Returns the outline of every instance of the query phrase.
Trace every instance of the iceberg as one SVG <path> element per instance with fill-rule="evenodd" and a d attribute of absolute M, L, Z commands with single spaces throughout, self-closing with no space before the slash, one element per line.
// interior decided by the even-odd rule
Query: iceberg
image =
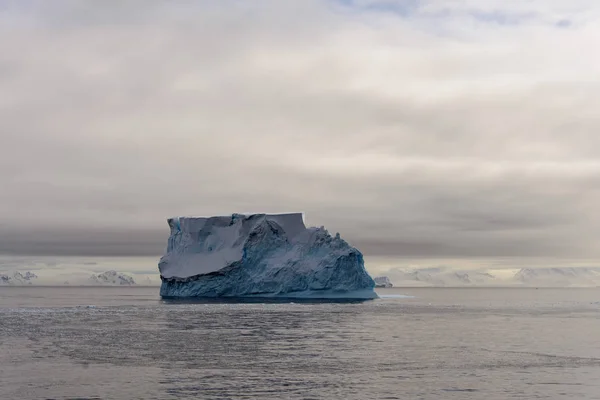
<path fill-rule="evenodd" d="M 285 214 L 233 214 L 229 216 L 203 217 L 177 217 L 168 219 L 170 235 L 165 253 L 161 258 L 158 265 L 161 279 L 160 295 L 165 298 L 206 297 L 263 297 L 329 299 L 373 299 L 378 297 L 374 290 L 375 283 L 364 267 L 363 255 L 359 250 L 351 246 L 337 234 L 332 237 L 324 227 L 306 227 L 302 213 Z"/>
<path fill-rule="evenodd" d="M 393 287 L 393 285 L 389 278 L 386 276 L 379 276 L 374 278 L 375 283 L 377 288 L 389 288 Z"/>

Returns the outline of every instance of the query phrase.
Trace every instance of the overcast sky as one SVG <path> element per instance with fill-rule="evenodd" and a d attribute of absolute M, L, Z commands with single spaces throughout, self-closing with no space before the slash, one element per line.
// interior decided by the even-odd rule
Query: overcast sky
<path fill-rule="evenodd" d="M 258 1 L 0 1 L 0 253 L 47 255 L 160 255 L 168 237 L 166 218 L 175 215 L 220 215 L 235 212 L 305 212 L 307 223 L 337 231 L 368 256 L 463 259 L 513 256 L 600 259 L 600 51 L 600 3 L 596 0 Z"/>

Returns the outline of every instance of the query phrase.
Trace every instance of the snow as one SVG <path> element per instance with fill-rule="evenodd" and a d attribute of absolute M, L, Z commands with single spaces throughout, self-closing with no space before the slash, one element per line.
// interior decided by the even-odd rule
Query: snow
<path fill-rule="evenodd" d="M 252 224 L 242 224 L 244 216 L 239 213 L 232 216 L 218 217 L 192 217 L 184 218 L 176 217 L 168 220 L 171 231 L 166 254 L 161 261 L 162 265 L 168 265 L 168 268 L 158 268 L 164 278 L 184 277 L 215 272 L 242 258 L 244 241 L 239 239 L 248 235 Z M 268 220 L 277 223 L 291 239 L 306 229 L 304 225 L 302 214 L 281 214 L 277 215 L 264 215 Z M 171 257 L 176 257 L 176 262 L 169 263 Z"/>
<path fill-rule="evenodd" d="M 16 271 L 10 274 L 0 274 L 0 285 L 32 285 L 38 277 L 36 274 L 29 271 L 23 273 L 19 271 Z"/>
<path fill-rule="evenodd" d="M 595 287 L 600 285 L 600 268 L 596 267 L 542 267 L 511 269 L 488 269 L 484 268 L 464 270 L 444 267 L 426 267 L 422 268 L 393 268 L 383 272 L 394 280 L 395 286 L 460 287 L 466 286 L 525 287 Z"/>
<path fill-rule="evenodd" d="M 95 274 L 90 277 L 89 280 L 91 284 L 108 285 L 123 285 L 130 286 L 136 284 L 134 280 L 131 276 L 112 270 L 97 274 Z"/>
<path fill-rule="evenodd" d="M 572 267 L 557 268 L 556 266 L 549 268 L 522 268 L 514 275 L 513 280 L 519 284 L 529 286 L 535 285 L 536 286 L 573 287 L 596 287 L 600 282 L 600 268 Z"/>
<path fill-rule="evenodd" d="M 204 217 L 177 217 L 167 220 L 171 231 L 166 251 L 159 263 L 161 278 L 161 297 L 234 297 L 257 296 L 263 297 L 358 298 L 378 298 L 373 289 L 376 284 L 365 269 L 362 252 L 346 243 L 337 233 L 333 238 L 325 228 L 305 228 L 303 213 L 290 213 L 286 214 L 234 214 L 230 216 Z"/>

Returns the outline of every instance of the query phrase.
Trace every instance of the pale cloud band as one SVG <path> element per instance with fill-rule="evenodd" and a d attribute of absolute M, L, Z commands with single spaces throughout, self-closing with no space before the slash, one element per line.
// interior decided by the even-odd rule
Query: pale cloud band
<path fill-rule="evenodd" d="M 551 256 L 568 258 L 600 256 L 595 238 L 600 234 L 600 219 L 595 209 L 600 201 L 600 53 L 600 4 L 595 1 L 274 1 L 242 2 L 109 2 L 53 1 L 0 2 L 0 252 L 34 254 L 160 254 L 167 234 L 165 218 L 177 214 L 212 215 L 248 210 L 304 211 L 309 224 L 324 225 L 374 256 L 443 257 Z"/>

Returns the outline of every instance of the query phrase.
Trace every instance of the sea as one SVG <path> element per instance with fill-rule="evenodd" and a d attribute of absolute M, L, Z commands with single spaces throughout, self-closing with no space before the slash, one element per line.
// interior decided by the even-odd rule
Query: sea
<path fill-rule="evenodd" d="M 323 399 L 600 399 L 600 289 L 502 288 L 394 288 L 377 290 L 382 298 L 365 302 L 229 301 L 162 301 L 156 287 L 0 287 L 0 399 Z"/>

